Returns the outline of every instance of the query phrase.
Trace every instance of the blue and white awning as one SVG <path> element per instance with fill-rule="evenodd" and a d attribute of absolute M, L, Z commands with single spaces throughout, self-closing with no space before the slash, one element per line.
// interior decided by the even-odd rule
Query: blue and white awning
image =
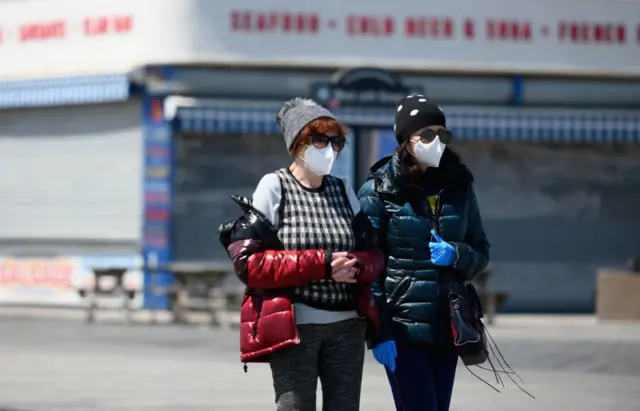
<path fill-rule="evenodd" d="M 0 82 L 0 108 L 9 108 L 66 105 L 100 103 L 128 100 L 130 93 L 130 84 L 127 74 L 106 74 L 100 75 L 47 78 L 43 79 L 21 80 Z"/>
<path fill-rule="evenodd" d="M 631 142 L 640 143 L 640 110 L 543 109 L 495 107 L 442 106 L 447 118 L 448 127 L 454 131 L 456 138 L 465 139 L 508 141 L 554 142 Z M 191 99 L 191 104 L 174 107 L 170 116 L 176 120 L 176 126 L 179 131 L 187 133 L 239 133 L 276 134 L 281 133 L 274 119 L 281 102 L 245 102 L 237 100 L 209 100 Z M 392 128 L 394 120 L 394 110 L 358 108 L 359 109 L 338 109 L 333 112 L 349 126 L 368 126 Z"/>

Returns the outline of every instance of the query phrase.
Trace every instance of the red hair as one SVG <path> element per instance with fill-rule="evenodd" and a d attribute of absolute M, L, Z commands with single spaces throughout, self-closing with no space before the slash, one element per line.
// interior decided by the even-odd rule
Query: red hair
<path fill-rule="evenodd" d="M 297 152 L 298 153 L 301 148 L 308 146 L 312 144 L 312 133 L 323 134 L 334 134 L 338 136 L 347 136 L 347 127 L 336 120 L 331 118 L 322 118 L 315 120 L 305 126 L 298 135 L 294 141 L 289 151 L 294 158 Z"/>

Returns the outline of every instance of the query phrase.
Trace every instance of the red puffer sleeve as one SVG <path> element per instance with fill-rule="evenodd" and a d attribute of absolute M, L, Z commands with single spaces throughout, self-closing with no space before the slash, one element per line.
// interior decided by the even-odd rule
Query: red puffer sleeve
<path fill-rule="evenodd" d="M 324 250 L 271 250 L 261 251 L 261 242 L 257 240 L 240 240 L 230 244 L 228 250 L 232 259 L 235 273 L 243 283 L 252 288 L 269 289 L 295 287 L 305 285 L 312 281 L 326 278 L 328 270 L 327 257 Z"/>
<path fill-rule="evenodd" d="M 370 284 L 377 280 L 383 273 L 385 268 L 385 258 L 383 253 L 377 249 L 371 249 L 373 250 L 357 251 L 351 252 L 350 255 L 357 259 L 359 263 L 360 269 L 357 276 L 357 282 L 361 284 Z"/>

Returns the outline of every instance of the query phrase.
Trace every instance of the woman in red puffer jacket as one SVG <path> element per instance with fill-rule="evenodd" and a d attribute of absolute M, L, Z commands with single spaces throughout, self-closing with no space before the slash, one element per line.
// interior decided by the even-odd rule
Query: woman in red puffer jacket
<path fill-rule="evenodd" d="M 324 409 L 335 411 L 358 410 L 363 366 L 365 340 L 377 340 L 377 309 L 369 287 L 383 272 L 386 259 L 376 246 L 376 234 L 367 217 L 361 212 L 353 189 L 342 180 L 329 174 L 334 161 L 346 142 L 346 130 L 329 111 L 310 100 L 296 98 L 284 104 L 276 118 L 283 131 L 287 148 L 294 160 L 290 167 L 265 175 L 254 193 L 252 201 L 236 199 L 245 211 L 243 218 L 221 228 L 221 239 L 233 261 L 236 274 L 248 286 L 241 309 L 241 359 L 245 362 L 269 362 L 273 375 L 277 409 L 283 411 L 315 409 L 318 378 L 322 383 Z"/>

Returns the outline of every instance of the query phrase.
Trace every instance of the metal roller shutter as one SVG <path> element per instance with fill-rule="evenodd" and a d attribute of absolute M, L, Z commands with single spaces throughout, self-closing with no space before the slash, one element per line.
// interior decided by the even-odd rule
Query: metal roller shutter
<path fill-rule="evenodd" d="M 12 110 L 0 110 L 0 240 L 3 244 L 24 242 L 62 243 L 90 241 L 138 243 L 141 229 L 141 202 L 142 135 L 139 100 L 126 103 Z"/>

